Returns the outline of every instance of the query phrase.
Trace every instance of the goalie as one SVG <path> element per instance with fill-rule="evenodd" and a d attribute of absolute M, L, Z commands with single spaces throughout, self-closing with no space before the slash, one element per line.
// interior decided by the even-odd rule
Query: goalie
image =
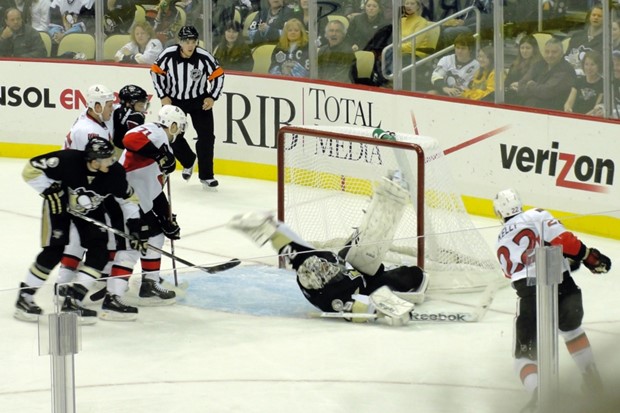
<path fill-rule="evenodd" d="M 233 218 L 228 226 L 246 234 L 261 246 L 270 240 L 272 245 L 287 261 L 297 273 L 297 283 L 307 300 L 321 311 L 342 314 L 344 318 L 358 320 L 385 318 L 386 323 L 397 325 L 407 323 L 414 308 L 413 302 L 421 302 L 428 283 L 427 275 L 417 266 L 401 266 L 387 270 L 382 262 L 388 249 L 409 198 L 408 192 L 394 181 L 383 178 L 377 187 L 361 224 L 345 247 L 337 254 L 324 250 L 318 250 L 302 239 L 285 224 L 275 220 L 272 216 L 253 212 Z M 405 300 L 393 292 L 404 293 Z"/>

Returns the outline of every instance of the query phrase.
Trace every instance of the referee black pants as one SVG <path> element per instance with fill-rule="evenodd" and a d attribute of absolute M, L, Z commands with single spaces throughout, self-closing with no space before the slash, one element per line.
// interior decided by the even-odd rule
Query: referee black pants
<path fill-rule="evenodd" d="M 181 108 L 187 115 L 191 117 L 192 123 L 197 134 L 196 143 L 196 152 L 198 164 L 198 175 L 200 180 L 214 179 L 213 169 L 214 147 L 215 140 L 214 131 L 214 119 L 212 110 L 202 110 L 203 98 L 183 101 L 173 100 L 172 104 Z"/>

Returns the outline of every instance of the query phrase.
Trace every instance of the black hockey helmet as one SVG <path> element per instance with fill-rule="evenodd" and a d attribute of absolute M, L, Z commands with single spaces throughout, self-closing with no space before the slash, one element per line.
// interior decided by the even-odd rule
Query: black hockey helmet
<path fill-rule="evenodd" d="M 120 89 L 119 94 L 119 101 L 122 106 L 126 106 L 128 105 L 132 107 L 138 102 L 142 101 L 146 102 L 148 99 L 147 92 L 140 87 L 136 85 L 131 84 L 127 85 Z"/>
<path fill-rule="evenodd" d="M 178 35 L 179 40 L 195 39 L 197 40 L 199 36 L 199 34 L 197 30 L 194 26 L 184 26 L 179 30 Z"/>
<path fill-rule="evenodd" d="M 114 147 L 110 141 L 101 137 L 97 136 L 96 137 L 90 138 L 85 147 L 85 157 L 87 161 L 109 158 L 114 155 Z"/>

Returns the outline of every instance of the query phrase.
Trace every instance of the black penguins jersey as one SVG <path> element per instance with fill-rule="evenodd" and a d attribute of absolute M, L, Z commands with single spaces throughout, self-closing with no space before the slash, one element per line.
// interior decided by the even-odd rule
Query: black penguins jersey
<path fill-rule="evenodd" d="M 114 133 L 113 138 L 113 142 L 116 147 L 123 150 L 125 148 L 122 141 L 126 133 L 130 130 L 145 123 L 145 117 L 144 113 L 135 111 L 129 108 L 126 108 L 121 106 L 114 110 L 113 115 Z"/>
<path fill-rule="evenodd" d="M 119 163 L 112 164 L 107 173 L 90 171 L 87 166 L 83 151 L 73 150 L 59 150 L 32 158 L 27 164 L 22 174 L 25 181 L 40 193 L 50 186 L 53 182 L 59 182 L 69 195 L 68 199 L 69 207 L 73 211 L 84 214 L 97 209 L 102 205 L 105 198 L 110 195 L 122 199 L 127 199 L 133 196 L 133 191 L 127 182 L 125 170 Z"/>

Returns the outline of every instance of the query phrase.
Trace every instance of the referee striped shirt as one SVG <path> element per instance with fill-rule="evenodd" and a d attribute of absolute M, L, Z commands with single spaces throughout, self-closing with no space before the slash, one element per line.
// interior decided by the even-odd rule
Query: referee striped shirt
<path fill-rule="evenodd" d="M 197 47 L 190 58 L 182 58 L 180 45 L 174 45 L 163 50 L 151 68 L 151 74 L 156 92 L 159 98 L 169 97 L 175 100 L 185 100 L 202 99 L 210 97 L 216 101 L 222 92 L 224 81 L 224 72 L 215 58 L 204 49 Z"/>

